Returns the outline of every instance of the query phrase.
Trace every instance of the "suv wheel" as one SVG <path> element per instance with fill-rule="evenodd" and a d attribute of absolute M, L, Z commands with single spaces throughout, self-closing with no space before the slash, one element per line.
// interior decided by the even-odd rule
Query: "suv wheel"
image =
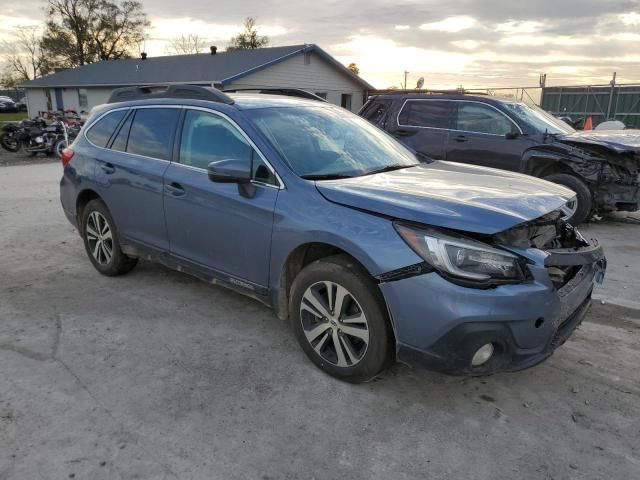
<path fill-rule="evenodd" d="M 592 208 L 592 196 L 588 186 L 584 184 L 581 180 L 570 174 L 559 173 L 546 176 L 545 180 L 562 185 L 570 189 L 576 193 L 576 199 L 569 203 L 562 209 L 565 215 L 564 220 L 571 224 L 576 225 L 583 223 L 589 218 Z"/>
<path fill-rule="evenodd" d="M 137 259 L 126 256 L 121 250 L 114 222 L 105 204 L 101 200 L 95 199 L 87 204 L 83 211 L 82 220 L 82 234 L 87 254 L 94 267 L 101 273 L 108 276 L 113 276 L 126 273 L 136 266 Z"/>
<path fill-rule="evenodd" d="M 385 306 L 376 284 L 364 271 L 346 256 L 334 256 L 314 262 L 303 269 L 294 281 L 291 292 L 290 316 L 297 339 L 308 357 L 323 371 L 335 377 L 354 383 L 370 380 L 380 373 L 389 359 L 391 334 Z"/>

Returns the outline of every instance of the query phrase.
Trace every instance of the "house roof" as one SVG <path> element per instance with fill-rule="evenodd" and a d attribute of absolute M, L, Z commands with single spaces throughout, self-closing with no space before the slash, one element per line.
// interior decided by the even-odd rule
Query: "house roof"
<path fill-rule="evenodd" d="M 369 90 L 374 88 L 316 45 L 312 44 L 252 49 L 218 53 L 214 55 L 208 53 L 202 54 L 179 55 L 156 57 L 102 61 L 71 69 L 65 70 L 23 83 L 19 86 L 24 88 L 81 87 L 112 87 L 132 85 L 144 85 L 182 83 L 219 83 L 226 85 L 243 77 L 264 69 L 299 54 L 310 52 L 316 53 L 344 74 L 361 84 L 363 88 Z"/>

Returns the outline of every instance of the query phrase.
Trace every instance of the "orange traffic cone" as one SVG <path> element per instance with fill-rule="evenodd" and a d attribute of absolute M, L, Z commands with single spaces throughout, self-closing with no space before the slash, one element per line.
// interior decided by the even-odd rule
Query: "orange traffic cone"
<path fill-rule="evenodd" d="M 587 131 L 588 130 L 593 130 L 592 117 L 590 116 L 588 116 L 585 121 L 584 125 L 583 130 Z"/>

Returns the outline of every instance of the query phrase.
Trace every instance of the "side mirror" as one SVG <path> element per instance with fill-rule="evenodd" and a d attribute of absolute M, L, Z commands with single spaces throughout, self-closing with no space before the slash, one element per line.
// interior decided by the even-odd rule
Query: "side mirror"
<path fill-rule="evenodd" d="M 211 162 L 208 166 L 208 177 L 212 182 L 223 183 L 232 183 L 245 184 L 250 182 L 251 178 L 251 165 L 245 161 L 237 159 L 227 159 Z"/>
<path fill-rule="evenodd" d="M 519 137 L 520 135 L 520 133 L 518 132 L 509 132 L 505 134 L 505 138 L 508 139 L 515 139 Z"/>

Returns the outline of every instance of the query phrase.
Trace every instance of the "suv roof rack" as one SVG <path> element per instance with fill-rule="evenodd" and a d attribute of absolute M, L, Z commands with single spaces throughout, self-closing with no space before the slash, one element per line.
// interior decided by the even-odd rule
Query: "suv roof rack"
<path fill-rule="evenodd" d="M 466 90 L 462 88 L 457 89 L 444 89 L 440 90 L 436 89 L 435 90 L 423 89 L 393 89 L 373 90 L 368 93 L 372 96 L 374 95 L 393 94 L 458 94 L 462 95 L 466 94 L 473 95 L 488 95 L 487 92 L 480 91 Z"/>
<path fill-rule="evenodd" d="M 325 99 L 306 90 L 294 88 L 244 88 L 240 89 L 224 90 L 227 93 L 256 92 L 260 94 L 269 94 L 282 95 L 296 97 L 325 102 L 327 102 Z"/>
<path fill-rule="evenodd" d="M 135 100 L 162 98 L 168 98 L 189 99 L 204 100 L 228 104 L 230 105 L 234 103 L 233 99 L 221 91 L 211 87 L 177 84 L 179 85 L 162 85 L 126 87 L 114 89 L 107 103 L 114 103 Z"/>

